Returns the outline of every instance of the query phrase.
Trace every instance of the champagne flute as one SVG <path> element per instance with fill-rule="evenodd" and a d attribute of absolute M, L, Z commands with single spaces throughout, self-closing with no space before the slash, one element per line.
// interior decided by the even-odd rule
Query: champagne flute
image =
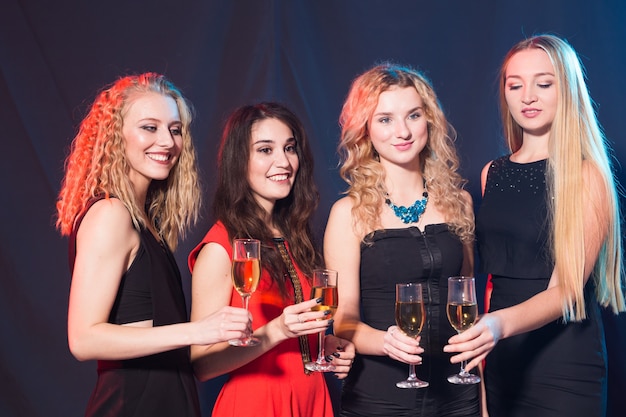
<path fill-rule="evenodd" d="M 395 321 L 398 327 L 407 335 L 416 339 L 422 329 L 426 316 L 422 292 L 422 285 L 419 283 L 401 283 L 396 285 Z M 429 383 L 421 380 L 417 378 L 414 364 L 409 364 L 409 375 L 407 379 L 396 383 L 396 386 L 400 388 L 421 388 L 429 386 Z"/>
<path fill-rule="evenodd" d="M 312 308 L 313 311 L 327 311 L 331 312 L 323 319 L 330 319 L 336 311 L 338 300 L 337 284 L 338 272 L 333 270 L 325 269 L 318 269 L 313 271 L 313 283 L 311 295 L 311 299 L 322 298 L 321 302 Z M 330 372 L 335 370 L 335 366 L 325 360 L 324 345 L 325 330 L 318 333 L 318 355 L 316 360 L 305 363 L 305 368 L 310 371 L 325 372 Z"/>
<path fill-rule="evenodd" d="M 475 286 L 475 277 L 468 277 L 458 276 L 448 278 L 447 316 L 449 321 L 452 326 L 459 334 L 473 326 L 478 317 L 478 310 Z M 462 361 L 460 372 L 447 378 L 450 383 L 457 384 L 475 384 L 481 381 L 480 377 L 465 371 L 466 361 Z"/>
<path fill-rule="evenodd" d="M 249 298 L 256 290 L 260 277 L 260 241 L 256 239 L 234 239 L 233 246 L 232 279 L 235 288 L 242 298 L 242 302 L 245 309 L 248 310 Z M 254 346 L 259 344 L 259 340 L 251 335 L 240 339 L 229 340 L 229 343 L 234 346 Z"/>

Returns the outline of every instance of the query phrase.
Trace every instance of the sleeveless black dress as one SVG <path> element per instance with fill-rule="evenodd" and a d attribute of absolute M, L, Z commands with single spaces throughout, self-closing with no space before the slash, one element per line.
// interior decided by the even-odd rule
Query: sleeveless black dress
<path fill-rule="evenodd" d="M 448 322 L 445 309 L 447 300 L 447 277 L 459 275 L 463 261 L 462 244 L 456 235 L 450 232 L 446 224 L 426 225 L 423 233 L 417 228 L 377 230 L 368 236 L 372 245 L 362 244 L 360 274 L 361 320 L 376 329 L 385 330 L 394 323 L 395 283 L 418 282 L 423 283 L 426 312 L 426 321 L 422 331 L 420 344 L 425 350 L 422 364 L 416 367 L 417 376 L 430 383 L 430 387 L 418 389 L 402 389 L 396 387 L 395 383 L 408 378 L 409 365 L 384 356 L 357 355 L 352 368 L 345 381 L 342 394 L 342 416 L 479 416 L 478 385 L 462 386 L 449 383 L 446 378 L 459 371 L 459 364 L 449 364 L 450 355 L 442 351 L 449 337 L 457 333 Z"/>
<path fill-rule="evenodd" d="M 200 417 L 199 401 L 189 355 L 189 346 L 135 359 L 115 361 L 98 360 L 98 379 L 85 413 L 85 417 Z M 182 287 L 180 273 L 173 254 L 165 244 L 161 245 L 147 229 L 141 229 L 140 234 L 140 247 L 129 269 L 123 276 L 109 320 L 110 323 L 120 324 L 152 318 L 154 327 L 188 321 L 186 304 Z M 76 233 L 84 215 L 92 204 L 102 198 L 92 199 L 76 224 L 69 243 L 70 270 L 73 270 L 76 248 L 75 243 Z"/>
<path fill-rule="evenodd" d="M 534 331 L 499 341 L 486 360 L 485 379 L 490 416 L 577 417 L 604 416 L 606 411 L 606 353 L 603 328 L 598 305 L 595 301 L 593 284 L 590 279 L 584 291 L 588 318 L 582 322 L 565 324 L 559 320 Z M 482 272 L 491 274 L 493 286 L 490 307 L 492 311 L 518 304 L 547 288 L 554 265 L 549 250 L 549 221 L 545 180 L 546 160 L 523 164 L 514 163 L 506 156 L 493 161 L 488 172 L 483 200 L 477 216 L 476 233 Z"/>

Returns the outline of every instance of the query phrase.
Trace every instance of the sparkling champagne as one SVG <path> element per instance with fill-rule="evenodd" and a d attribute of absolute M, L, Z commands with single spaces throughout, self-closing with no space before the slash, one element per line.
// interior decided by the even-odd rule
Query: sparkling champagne
<path fill-rule="evenodd" d="M 313 287 L 311 293 L 311 299 L 322 298 L 322 302 L 319 304 L 311 308 L 312 311 L 330 311 L 330 314 L 325 317 L 325 319 L 330 319 L 335 313 L 337 308 L 338 300 L 337 286 L 331 286 L 329 287 Z"/>
<path fill-rule="evenodd" d="M 448 319 L 453 328 L 458 332 L 462 332 L 470 328 L 475 322 L 478 316 L 478 307 L 476 303 L 458 303 L 452 302 L 447 304 L 447 313 Z"/>
<path fill-rule="evenodd" d="M 407 335 L 414 338 L 418 336 L 421 330 L 425 320 L 425 311 L 423 302 L 404 302 L 400 301 L 395 303 L 395 318 L 397 326 Z"/>
<path fill-rule="evenodd" d="M 260 276 L 260 264 L 259 259 L 245 259 L 241 260 L 233 260 L 232 275 L 235 288 L 241 296 L 249 296 L 256 290 Z"/>

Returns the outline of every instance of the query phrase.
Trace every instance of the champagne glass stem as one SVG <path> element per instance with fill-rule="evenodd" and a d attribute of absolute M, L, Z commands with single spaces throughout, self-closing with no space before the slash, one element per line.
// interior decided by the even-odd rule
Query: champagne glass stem
<path fill-rule="evenodd" d="M 324 360 L 325 356 L 324 345 L 324 332 L 319 332 L 318 335 L 318 355 L 317 362 L 318 364 L 322 364 Z"/>
<path fill-rule="evenodd" d="M 464 360 L 461 363 L 461 367 L 459 375 L 464 376 L 468 375 L 467 374 L 467 371 L 466 373 L 465 369 L 467 362 L 468 361 Z"/>
<path fill-rule="evenodd" d="M 409 369 L 409 373 L 408 380 L 413 381 L 417 379 L 416 373 L 416 369 L 414 364 L 410 364 Z"/>

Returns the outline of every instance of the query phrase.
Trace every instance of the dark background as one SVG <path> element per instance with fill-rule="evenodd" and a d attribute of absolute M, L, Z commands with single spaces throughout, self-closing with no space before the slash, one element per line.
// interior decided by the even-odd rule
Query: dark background
<path fill-rule="evenodd" d="M 54 209 L 68 147 L 78 125 L 99 89 L 121 75 L 149 71 L 165 73 L 193 103 L 197 113 L 193 128 L 206 190 L 205 207 L 209 207 L 214 186 L 216 149 L 224 117 L 237 106 L 262 100 L 278 100 L 288 105 L 301 117 L 311 136 L 316 160 L 316 177 L 322 200 L 314 222 L 321 238 L 330 206 L 345 188 L 337 173 L 338 114 L 353 77 L 381 60 L 392 60 L 418 67 L 430 77 L 449 118 L 458 131 L 457 147 L 462 158 L 462 171 L 479 208 L 479 173 L 485 162 L 504 153 L 497 108 L 497 73 L 500 61 L 511 46 L 523 37 L 542 32 L 554 33 L 569 40 L 582 57 L 600 119 L 616 155 L 616 176 L 625 184 L 623 164 L 626 159 L 622 128 L 624 117 L 626 42 L 626 7 L 623 1 L 555 0 L 420 1 L 368 0 L 134 1 L 2 0 L 0 7 L 0 114 L 2 163 L 0 173 L 0 416 L 81 416 L 95 381 L 95 362 L 79 363 L 69 354 L 66 337 L 66 312 L 70 275 L 67 264 L 67 240 L 59 236 L 54 227 Z M 626 319 L 607 316 L 607 328 L 612 416 L 624 415 L 625 369 Z M 189 280 L 185 257 L 212 223 L 207 210 L 201 222 L 176 252 L 188 295 Z M 202 399 L 207 415 L 219 387 L 219 380 L 200 385 Z"/>

